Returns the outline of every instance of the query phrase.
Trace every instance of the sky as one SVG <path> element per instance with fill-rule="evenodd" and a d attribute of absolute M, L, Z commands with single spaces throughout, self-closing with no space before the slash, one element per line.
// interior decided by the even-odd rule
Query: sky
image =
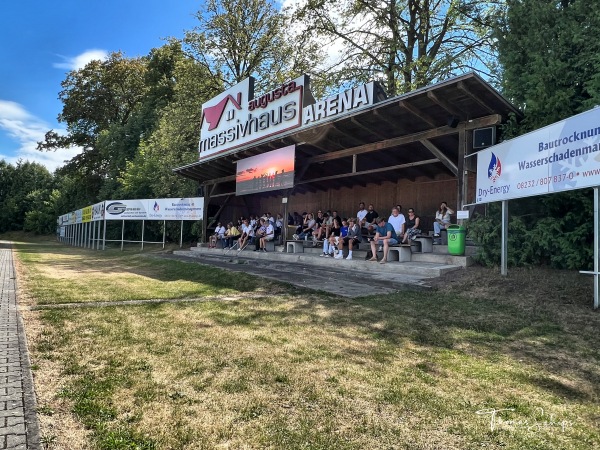
<path fill-rule="evenodd" d="M 36 151 L 37 142 L 43 140 L 46 132 L 52 129 L 58 132 L 64 131 L 64 124 L 59 124 L 57 118 L 62 109 L 62 103 L 58 100 L 61 84 L 70 70 L 80 68 L 93 59 L 102 59 L 111 52 L 122 51 L 126 57 L 146 56 L 152 48 L 163 46 L 167 37 L 183 38 L 184 31 L 193 29 L 197 22 L 193 15 L 201 8 L 201 0 L 57 0 L 53 1 L 35 0 L 21 0 L 4 2 L 0 22 L 0 158 L 13 165 L 20 159 L 39 162 L 52 171 L 77 154 L 77 149 L 52 152 Z"/>

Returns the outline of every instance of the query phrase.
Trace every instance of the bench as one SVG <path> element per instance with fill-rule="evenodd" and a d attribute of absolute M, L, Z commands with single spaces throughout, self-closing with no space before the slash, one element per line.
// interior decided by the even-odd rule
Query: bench
<path fill-rule="evenodd" d="M 433 237 L 431 236 L 423 235 L 419 235 L 412 241 L 420 243 L 420 252 L 423 253 L 429 253 L 433 252 Z"/>
<path fill-rule="evenodd" d="M 389 247 L 388 256 L 387 260 L 389 261 L 410 262 L 412 253 L 411 244 L 398 244 L 400 245 L 391 246 Z"/>
<path fill-rule="evenodd" d="M 287 240 L 286 243 L 286 253 L 304 253 L 304 242 L 306 241 L 300 240 Z"/>

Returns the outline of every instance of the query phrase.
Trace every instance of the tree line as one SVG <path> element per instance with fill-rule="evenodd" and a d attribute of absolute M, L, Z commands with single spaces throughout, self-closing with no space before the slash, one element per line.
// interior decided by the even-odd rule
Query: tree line
<path fill-rule="evenodd" d="M 41 165 L 21 161 L 15 165 L 0 162 L 0 232 L 23 229 L 45 234 L 55 229 L 55 216 L 109 198 L 179 197 L 195 195 L 195 183 L 172 174 L 171 169 L 196 161 L 202 103 L 249 76 L 254 76 L 259 94 L 303 73 L 310 74 L 313 91 L 318 98 L 372 80 L 379 80 L 389 95 L 398 95 L 475 69 L 525 113 L 523 121 L 509 120 L 502 135 L 513 137 L 593 107 L 600 97 L 600 43 L 593 35 L 600 21 L 600 4 L 578 0 L 306 0 L 285 9 L 268 0 L 208 0 L 196 14 L 197 26 L 142 57 L 132 58 L 118 52 L 66 74 L 58 96 L 63 106 L 58 120 L 66 126 L 66 135 L 49 130 L 37 149 L 58 152 L 74 146 L 82 151 L 51 174 Z M 523 264 L 544 262 L 559 267 L 582 267 L 589 258 L 592 203 L 588 191 L 579 191 L 511 202 L 513 236 L 537 236 L 531 249 L 514 240 L 514 263 Z M 472 233 L 484 243 L 493 242 L 499 230 L 495 227 L 497 208 L 491 204 L 488 216 L 472 223 Z M 489 244 L 483 260 L 494 263 L 499 253 Z"/>

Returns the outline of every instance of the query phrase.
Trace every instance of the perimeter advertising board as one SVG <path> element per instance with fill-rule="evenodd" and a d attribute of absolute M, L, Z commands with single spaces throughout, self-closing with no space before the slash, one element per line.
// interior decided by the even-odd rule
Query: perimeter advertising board
<path fill-rule="evenodd" d="M 92 205 L 92 220 L 95 221 L 103 220 L 104 219 L 105 211 L 105 202 L 102 202 Z"/>
<path fill-rule="evenodd" d="M 596 186 L 600 186 L 600 107 L 589 111 L 484 150 L 477 154 L 477 170 L 476 203 L 484 203 L 538 195 Z"/>
<path fill-rule="evenodd" d="M 236 195 L 241 195 L 289 188 L 293 187 L 294 181 L 295 145 L 291 145 L 283 148 L 241 160 L 237 162 L 236 181 Z"/>
<path fill-rule="evenodd" d="M 160 199 L 122 200 L 107 200 L 105 203 L 105 220 L 199 220 L 203 218 L 204 198 L 199 198 L 182 198 Z"/>

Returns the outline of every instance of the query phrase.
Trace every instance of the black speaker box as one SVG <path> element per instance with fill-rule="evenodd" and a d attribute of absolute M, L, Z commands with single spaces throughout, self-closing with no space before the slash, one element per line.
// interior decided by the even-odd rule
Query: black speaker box
<path fill-rule="evenodd" d="M 496 144 L 496 127 L 487 127 L 473 130 L 473 149 L 481 149 L 489 147 Z"/>

